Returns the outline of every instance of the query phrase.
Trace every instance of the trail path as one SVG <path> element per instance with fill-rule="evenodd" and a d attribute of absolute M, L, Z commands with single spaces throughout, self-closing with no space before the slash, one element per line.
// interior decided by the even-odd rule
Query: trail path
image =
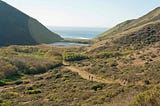
<path fill-rule="evenodd" d="M 136 82 L 132 83 L 128 83 L 128 82 L 124 80 L 125 81 L 118 80 L 114 80 L 110 78 L 102 78 L 94 74 L 88 73 L 90 72 L 84 71 L 84 70 L 79 68 L 79 67 L 72 66 L 68 64 L 64 63 L 63 63 L 65 68 L 70 70 L 70 71 L 78 73 L 81 77 L 87 80 L 93 81 L 96 82 L 104 83 L 109 84 L 120 84 L 121 86 L 134 85 L 143 85 L 145 84 L 141 81 Z M 94 78 L 92 80 L 91 76 L 92 77 Z M 89 77 L 90 75 L 91 77 Z"/>
<path fill-rule="evenodd" d="M 72 66 L 71 66 L 68 64 L 64 62 L 63 63 L 66 69 L 68 69 L 72 71 L 72 72 L 76 72 L 83 78 L 87 80 L 89 80 L 102 83 L 106 83 L 110 84 L 119 83 L 120 85 L 124 85 L 121 81 L 109 79 L 108 77 L 108 79 L 104 79 L 99 77 L 95 75 L 82 70 L 76 67 Z M 91 76 L 92 77 L 94 78 L 92 80 Z M 90 75 L 91 77 L 89 77 Z"/>
<path fill-rule="evenodd" d="M 91 80 L 92 82 L 92 78 L 89 78 L 89 76 L 93 77 L 93 81 L 97 82 L 106 83 L 120 83 L 117 81 L 113 81 L 110 79 L 103 79 L 93 74 L 91 74 L 85 71 L 82 71 L 75 67 L 71 66 L 67 66 L 64 68 L 66 68 L 72 71 L 72 72 L 76 72 L 83 78 L 87 80 Z"/>
<path fill-rule="evenodd" d="M 93 81 L 96 82 L 104 83 L 109 84 L 120 84 L 121 86 L 125 86 L 127 85 L 123 83 L 123 81 L 118 80 L 114 80 L 110 78 L 105 78 L 105 79 L 98 76 L 94 74 L 88 73 L 90 72 L 85 71 L 82 69 L 78 67 L 72 66 L 69 64 L 65 62 L 63 62 L 64 68 L 69 69 L 70 71 L 78 73 L 81 77 L 87 80 Z M 37 81 L 33 82 L 35 83 L 22 84 L 18 85 L 14 86 L 16 85 L 11 85 L 3 86 L 1 87 L 0 85 L 0 93 L 4 91 L 16 88 L 23 85 L 25 86 L 29 86 L 34 85 L 32 84 L 39 82 Z M 142 82 L 138 82 L 133 85 L 143 85 L 143 84 Z M 44 73 L 46 74 L 41 74 L 44 75 L 49 73 Z M 37 74 L 36 76 L 38 76 Z"/>

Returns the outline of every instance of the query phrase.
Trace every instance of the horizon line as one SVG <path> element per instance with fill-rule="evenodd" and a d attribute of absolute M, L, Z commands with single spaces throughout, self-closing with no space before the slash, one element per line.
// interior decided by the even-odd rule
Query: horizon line
<path fill-rule="evenodd" d="M 111 28 L 111 27 L 107 27 L 107 26 L 55 26 L 53 25 L 53 26 L 52 25 L 46 25 L 47 27 L 75 27 L 75 28 Z M 113 26 L 112 26 L 113 27 Z"/>

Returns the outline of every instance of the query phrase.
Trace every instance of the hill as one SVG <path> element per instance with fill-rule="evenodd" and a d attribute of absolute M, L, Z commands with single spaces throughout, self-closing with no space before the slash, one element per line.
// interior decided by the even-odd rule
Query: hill
<path fill-rule="evenodd" d="M 154 21 L 160 20 L 160 7 L 157 8 L 145 15 L 137 19 L 129 20 L 126 21 L 119 24 L 107 31 L 103 33 L 96 37 L 96 39 L 104 39 L 108 37 L 109 36 L 114 36 L 116 34 L 129 30 L 133 29 L 151 22 L 156 22 Z"/>
<path fill-rule="evenodd" d="M 124 46 L 132 46 L 136 47 L 136 46 L 140 45 L 141 47 L 148 44 L 157 42 L 159 41 L 160 25 L 160 7 L 157 8 L 145 15 L 137 19 L 129 20 L 126 21 L 119 24 L 107 31 L 103 33 L 98 36 L 93 40 L 93 44 L 92 47 L 90 47 L 88 51 L 93 51 L 103 49 L 109 47 L 109 45 L 113 45 L 117 47 Z"/>
<path fill-rule="evenodd" d="M 0 1 L 0 37 L 0 46 L 9 45 L 32 45 L 44 43 L 53 43 L 53 42 L 61 40 L 62 38 L 58 35 L 54 33 L 49 30 L 43 25 L 35 19 L 34 19 L 18 10 L 15 8 L 2 1 Z"/>

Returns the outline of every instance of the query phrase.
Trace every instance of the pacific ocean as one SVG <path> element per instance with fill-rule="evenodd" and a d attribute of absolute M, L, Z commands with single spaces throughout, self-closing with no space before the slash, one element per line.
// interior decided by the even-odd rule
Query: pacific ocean
<path fill-rule="evenodd" d="M 60 35 L 62 36 L 60 37 L 67 38 L 82 39 L 89 39 L 89 40 L 94 38 L 98 35 L 102 33 L 108 29 L 108 28 L 89 27 L 48 27 L 50 30 Z"/>

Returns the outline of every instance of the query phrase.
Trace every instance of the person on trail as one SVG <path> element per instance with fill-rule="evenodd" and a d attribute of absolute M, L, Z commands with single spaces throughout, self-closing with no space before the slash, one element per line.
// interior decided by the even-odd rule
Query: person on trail
<path fill-rule="evenodd" d="M 89 81 L 91 77 L 89 74 Z"/>
<path fill-rule="evenodd" d="M 92 82 L 93 80 L 93 75 L 91 78 Z"/>
<path fill-rule="evenodd" d="M 125 79 L 124 81 L 123 81 L 124 86 L 125 85 L 129 82 Z"/>

